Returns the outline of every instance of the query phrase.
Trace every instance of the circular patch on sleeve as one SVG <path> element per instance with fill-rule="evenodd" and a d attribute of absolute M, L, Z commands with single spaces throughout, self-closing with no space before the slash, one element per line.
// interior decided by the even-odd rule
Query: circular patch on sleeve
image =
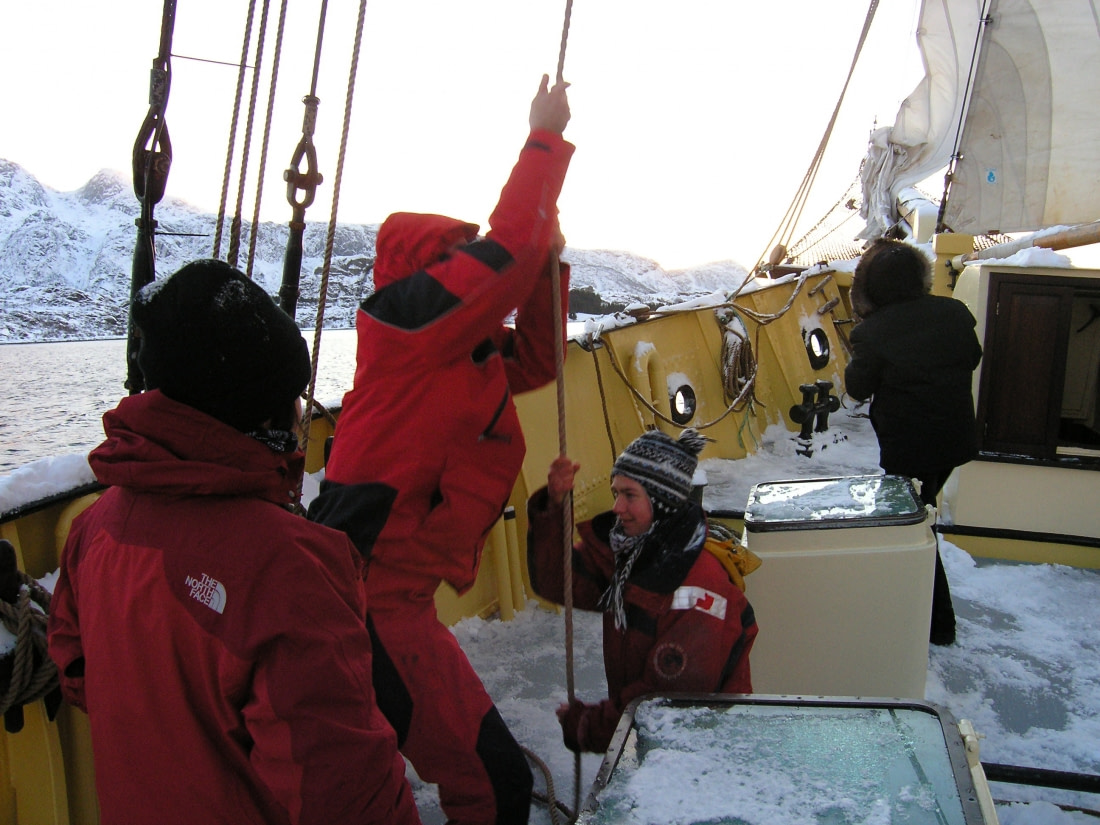
<path fill-rule="evenodd" d="M 676 643 L 667 642 L 659 645 L 654 649 L 653 660 L 656 673 L 662 678 L 671 681 L 680 677 L 684 672 L 686 665 L 686 656 L 683 649 Z"/>

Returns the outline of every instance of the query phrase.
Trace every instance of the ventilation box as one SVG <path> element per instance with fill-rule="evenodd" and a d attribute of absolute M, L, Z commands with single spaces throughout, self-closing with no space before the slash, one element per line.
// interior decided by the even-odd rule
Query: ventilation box
<path fill-rule="evenodd" d="M 763 560 L 762 566 L 746 579 L 746 594 L 753 607 L 760 630 L 750 657 L 754 692 L 761 694 L 924 698 L 936 546 L 933 509 L 924 507 L 909 480 L 898 476 L 869 475 L 852 477 L 769 482 L 755 485 L 749 494 L 742 543 Z"/>

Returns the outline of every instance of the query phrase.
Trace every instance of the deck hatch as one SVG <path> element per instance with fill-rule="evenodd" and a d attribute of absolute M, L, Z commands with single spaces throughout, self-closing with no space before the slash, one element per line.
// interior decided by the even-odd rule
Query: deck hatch
<path fill-rule="evenodd" d="M 954 719 L 929 703 L 891 700 L 821 699 L 782 697 L 697 695 L 648 697 L 632 702 L 623 717 L 577 823 L 591 825 L 659 822 L 686 825 L 760 825 L 778 822 L 826 822 L 841 825 L 879 821 L 935 825 L 969 825 L 984 822 L 968 766 L 964 744 Z"/>

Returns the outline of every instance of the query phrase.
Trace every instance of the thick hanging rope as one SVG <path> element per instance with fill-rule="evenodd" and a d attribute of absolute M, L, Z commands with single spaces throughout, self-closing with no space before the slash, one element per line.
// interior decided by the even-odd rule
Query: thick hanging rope
<path fill-rule="evenodd" d="M 568 702 L 575 701 L 573 639 L 572 568 L 573 503 L 571 491 L 563 502 L 563 548 L 566 676 Z M 557 386 L 557 406 L 559 427 L 559 453 L 566 456 L 563 322 L 561 308 L 561 294 L 560 271 L 556 254 L 552 256 L 552 276 Z M 564 64 L 571 18 L 572 0 L 567 0 L 564 17 L 556 75 L 557 84 L 564 83 Z M 579 810 L 581 777 L 581 756 L 576 752 L 574 762 L 574 811 Z"/>
<path fill-rule="evenodd" d="M 573 525 L 572 492 L 563 501 L 563 546 L 566 668 L 567 696 L 571 703 L 575 697 L 573 647 L 572 543 Z M 560 269 L 556 255 L 551 253 L 552 294 L 555 346 L 559 455 L 567 455 L 564 368 L 564 340 L 561 301 L 561 288 Z"/>
<path fill-rule="evenodd" d="M 563 82 L 563 74 L 568 35 L 571 20 L 572 0 L 567 0 L 565 9 L 562 34 L 560 44 L 556 76 L 556 82 L 559 84 Z"/>
<path fill-rule="evenodd" d="M 310 382 L 307 391 L 307 398 L 301 427 L 304 443 L 308 443 L 313 408 L 325 309 L 337 221 L 340 191 L 346 154 L 359 57 L 361 50 L 367 0 L 360 0 L 360 4 L 348 78 L 343 121 L 324 256 L 320 283 L 312 352 L 312 366 Z"/>

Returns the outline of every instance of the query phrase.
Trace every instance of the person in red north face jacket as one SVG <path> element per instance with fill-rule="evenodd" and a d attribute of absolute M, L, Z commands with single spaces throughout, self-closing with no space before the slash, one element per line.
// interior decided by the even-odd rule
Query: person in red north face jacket
<path fill-rule="evenodd" d="M 545 76 L 529 110 L 531 131 L 489 221 L 490 231 L 480 239 L 477 225 L 434 214 L 394 213 L 379 228 L 374 269 L 375 292 L 362 303 L 357 314 L 358 349 L 354 385 L 344 398 L 320 491 L 309 507 L 310 519 L 346 531 L 367 560 L 368 624 L 374 644 L 374 684 L 382 710 L 397 731 L 400 747 L 423 780 L 438 785 L 441 807 L 455 825 L 527 822 L 533 778 L 525 757 L 452 634 L 436 617 L 434 595 L 442 580 L 464 593 L 475 581 L 486 536 L 503 511 L 521 467 L 526 448 L 512 396 L 549 383 L 555 375 L 551 265 L 562 249 L 556 203 L 574 147 L 561 137 L 570 115 L 564 84 L 550 90 Z M 561 265 L 562 318 L 568 302 L 568 266 Z M 514 329 L 504 323 L 516 311 Z"/>
<path fill-rule="evenodd" d="M 214 825 L 413 825 L 420 822 L 394 732 L 374 702 L 361 556 L 345 534 L 310 522 L 289 509 L 302 477 L 305 459 L 295 436 L 297 398 L 310 380 L 310 356 L 298 328 L 262 288 L 222 261 L 197 261 L 140 291 L 132 309 L 146 391 L 125 398 L 104 416 L 105 441 L 88 456 L 97 480 L 110 488 L 74 521 L 65 545 L 48 621 L 48 645 L 67 701 L 88 712 L 101 822 L 133 825 L 174 822 Z"/>

